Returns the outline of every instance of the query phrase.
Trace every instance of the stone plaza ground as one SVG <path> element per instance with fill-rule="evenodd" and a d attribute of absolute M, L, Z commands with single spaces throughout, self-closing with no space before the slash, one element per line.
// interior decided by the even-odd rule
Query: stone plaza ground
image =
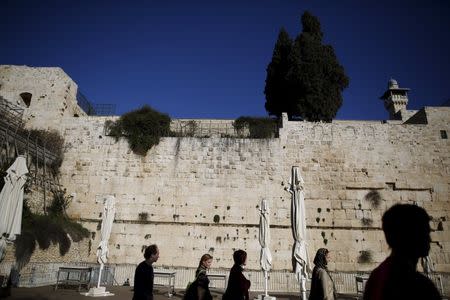
<path fill-rule="evenodd" d="M 24 288 L 12 288 L 10 296 L 5 299 L 18 300 L 58 300 L 62 299 L 67 300 L 87 300 L 95 298 L 81 295 L 76 289 L 62 289 L 54 290 L 54 286 L 42 286 L 44 287 Z M 114 286 L 106 288 L 108 289 L 106 290 L 114 294 L 114 296 L 105 297 L 109 300 L 122 300 L 129 299 L 131 300 L 133 295 L 132 288 L 128 286 Z M 155 291 L 155 300 L 167 300 L 169 299 L 178 300 L 183 298 L 184 291 L 177 290 L 175 294 L 170 298 L 169 298 L 165 289 L 159 289 Z M 280 294 L 270 294 L 280 300 L 297 300 L 301 297 L 297 294 Z M 356 295 L 340 295 L 337 299 L 357 299 Z M 223 293 L 217 292 L 213 292 L 214 299 L 221 299 Z M 253 299 L 262 292 L 250 292 L 250 298 Z"/>

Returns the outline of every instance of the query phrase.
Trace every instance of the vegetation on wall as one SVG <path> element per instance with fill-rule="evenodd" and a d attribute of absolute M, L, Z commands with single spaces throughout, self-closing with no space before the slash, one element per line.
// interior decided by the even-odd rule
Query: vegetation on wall
<path fill-rule="evenodd" d="M 65 191 L 55 191 L 53 194 L 53 200 L 50 206 L 48 215 L 35 214 L 29 209 L 28 205 L 24 201 L 22 228 L 22 233 L 15 239 L 15 256 L 17 261 L 28 262 L 35 250 L 36 244 L 43 250 L 48 249 L 51 244 L 58 244 L 60 254 L 65 255 L 69 250 L 71 246 L 71 241 L 78 242 L 89 236 L 89 231 L 81 225 L 69 219 L 66 214 L 65 210 L 69 204 L 69 197 L 65 196 Z"/>
<path fill-rule="evenodd" d="M 370 218 L 362 218 L 361 221 L 362 225 L 365 226 L 371 226 L 373 224 L 373 220 Z"/>
<path fill-rule="evenodd" d="M 373 190 L 371 191 L 364 196 L 365 200 L 370 202 L 372 206 L 372 207 L 377 208 L 380 206 L 382 199 L 380 194 L 377 190 Z"/>
<path fill-rule="evenodd" d="M 66 190 L 54 190 L 56 191 L 52 191 L 53 195 L 53 199 L 51 204 L 48 208 L 48 211 L 50 215 L 62 216 L 66 216 L 66 210 L 68 207 L 72 198 L 71 196 L 66 195 Z"/>
<path fill-rule="evenodd" d="M 54 154 L 56 158 L 52 163 L 48 165 L 53 173 L 55 175 L 59 174 L 59 169 L 62 163 L 63 159 L 64 140 L 62 136 L 56 130 L 52 130 L 32 129 L 31 130 L 25 129 L 21 129 L 21 134 L 24 136 L 28 136 L 30 143 L 36 143 L 37 145 L 42 147 Z M 39 163 L 43 165 L 43 158 L 39 156 Z M 36 161 L 36 156 L 32 158 Z"/>
<path fill-rule="evenodd" d="M 122 115 L 117 121 L 106 121 L 105 126 L 110 135 L 115 137 L 117 142 L 121 137 L 125 137 L 128 141 L 128 143 L 133 152 L 139 155 L 145 156 L 148 150 L 159 143 L 161 137 L 169 135 L 171 118 L 166 114 L 161 113 L 148 106 L 144 106 L 141 108 Z"/>
<path fill-rule="evenodd" d="M 138 214 L 138 219 L 141 221 L 147 221 L 148 219 L 148 213 L 146 212 L 142 212 Z"/>
<path fill-rule="evenodd" d="M 368 263 L 372 262 L 372 252 L 369 250 L 361 250 L 358 259 L 358 263 Z"/>
<path fill-rule="evenodd" d="M 285 29 L 281 28 L 273 53 L 273 57 L 267 68 L 266 86 L 264 91 L 266 98 L 265 107 L 269 115 L 280 117 L 282 112 L 287 112 L 289 117 L 298 117 L 310 121 L 331 121 L 336 115 L 343 101 L 341 92 L 349 85 L 349 79 L 346 75 L 344 69 L 339 63 L 332 46 L 323 44 L 323 35 L 319 19 L 308 12 L 304 12 L 301 19 L 303 30 L 293 43 Z"/>
<path fill-rule="evenodd" d="M 242 116 L 237 119 L 232 123 L 239 136 L 245 136 L 244 130 L 247 129 L 249 130 L 249 137 L 257 139 L 272 138 L 276 136 L 277 130 L 277 121 L 271 118 L 255 117 Z"/>
<path fill-rule="evenodd" d="M 28 144 L 33 144 L 45 149 L 54 155 L 54 160 L 45 162 L 47 169 L 51 171 L 55 176 L 59 174 L 59 170 L 63 160 L 64 140 L 62 136 L 56 130 L 27 129 L 23 128 L 19 128 L 15 134 L 25 140 L 25 142 L 21 144 L 19 143 L 15 144 L 15 151 L 21 153 L 26 153 L 30 156 L 34 163 L 38 163 L 39 167 L 44 166 L 44 159 L 42 152 L 29 151 Z M 2 179 L 0 181 L 0 186 L 2 188 L 3 178 L 6 174 L 6 171 L 14 161 L 15 157 L 7 157 L 0 163 L 0 175 Z"/>

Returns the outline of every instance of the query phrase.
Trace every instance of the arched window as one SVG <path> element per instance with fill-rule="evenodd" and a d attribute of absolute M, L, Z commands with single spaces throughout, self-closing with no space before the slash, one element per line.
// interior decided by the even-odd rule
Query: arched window
<path fill-rule="evenodd" d="M 31 103 L 32 94 L 28 92 L 23 92 L 25 93 L 21 93 L 20 96 L 24 102 L 27 107 L 29 107 Z"/>

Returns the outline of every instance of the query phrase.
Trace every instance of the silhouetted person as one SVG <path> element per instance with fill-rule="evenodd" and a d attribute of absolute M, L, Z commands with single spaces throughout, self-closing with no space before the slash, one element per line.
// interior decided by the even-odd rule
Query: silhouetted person
<path fill-rule="evenodd" d="M 416 268 L 419 258 L 427 256 L 430 249 L 430 217 L 424 209 L 415 205 L 405 204 L 396 204 L 384 213 L 382 220 L 382 226 L 387 243 L 391 249 L 391 253 L 389 257 L 373 270 L 366 285 L 364 295 L 364 300 L 417 299 L 441 299 L 439 292 L 430 279 L 416 271 Z"/>
<path fill-rule="evenodd" d="M 144 252 L 144 256 L 145 260 L 138 265 L 135 271 L 134 284 L 134 293 L 133 300 L 153 300 L 153 292 L 154 276 L 154 272 L 152 264 L 158 260 L 159 256 L 159 251 L 158 246 L 154 244 L 147 247 Z"/>
<path fill-rule="evenodd" d="M 238 250 L 233 253 L 234 264 L 230 271 L 227 288 L 223 296 L 222 300 L 249 300 L 249 289 L 251 284 L 249 280 L 244 276 L 243 271 L 246 264 L 247 257 L 247 253 L 243 250 Z"/>
<path fill-rule="evenodd" d="M 335 288 L 334 283 L 328 271 L 327 265 L 330 259 L 330 253 L 328 249 L 324 248 L 320 248 L 316 253 L 314 260 L 314 264 L 315 266 L 313 270 L 312 275 L 311 288 L 308 300 L 335 300 Z"/>

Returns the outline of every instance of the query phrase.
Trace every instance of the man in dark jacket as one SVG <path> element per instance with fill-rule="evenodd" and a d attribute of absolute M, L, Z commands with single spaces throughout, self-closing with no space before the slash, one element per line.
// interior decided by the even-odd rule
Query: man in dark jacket
<path fill-rule="evenodd" d="M 154 244 L 149 246 L 145 249 L 144 256 L 145 260 L 138 265 L 135 271 L 134 284 L 134 293 L 133 300 L 153 300 L 153 293 L 154 273 L 152 264 L 158 260 L 159 256 L 159 251 L 158 246 Z"/>

